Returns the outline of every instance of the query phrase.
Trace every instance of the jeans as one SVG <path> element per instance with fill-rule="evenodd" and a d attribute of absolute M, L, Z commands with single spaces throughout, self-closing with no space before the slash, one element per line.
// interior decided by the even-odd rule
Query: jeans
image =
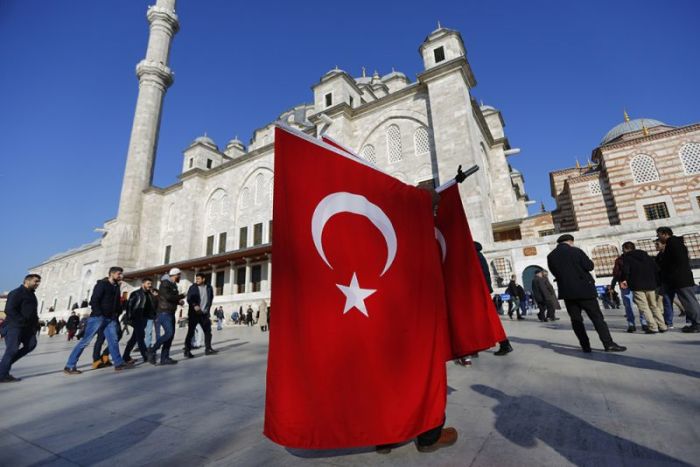
<path fill-rule="evenodd" d="M 109 352 L 115 366 L 119 366 L 124 363 L 119 351 L 118 336 L 118 323 L 116 319 L 108 318 L 98 316 L 88 318 L 83 337 L 74 348 L 70 355 L 66 364 L 66 368 L 75 369 L 79 359 L 84 349 L 89 345 L 92 340 L 99 332 L 103 332 L 108 344 Z"/>
<path fill-rule="evenodd" d="M 160 336 L 160 330 L 155 324 L 155 319 L 146 319 L 145 338 L 146 347 L 150 348 L 153 343 L 153 332 L 155 326 L 155 333 L 156 341 Z"/>
<path fill-rule="evenodd" d="M 223 329 L 223 320 L 222 318 L 218 318 L 217 321 L 217 330 L 219 330 L 219 331 Z"/>
<path fill-rule="evenodd" d="M 632 305 L 633 294 L 630 288 L 620 290 L 622 293 L 622 299 L 624 306 L 626 316 L 627 320 L 628 326 L 635 326 L 635 317 Z M 643 314 L 640 311 L 640 322 L 641 326 L 647 326 L 647 322 Z"/>
<path fill-rule="evenodd" d="M 673 326 L 673 317 L 674 319 L 673 312 L 674 314 L 673 307 L 673 302 L 675 294 L 672 291 L 669 293 L 664 292 L 662 296 L 663 304 L 663 310 L 664 320 L 667 326 Z"/>
<path fill-rule="evenodd" d="M 147 360 L 145 337 L 146 320 L 142 317 L 136 317 L 133 322 L 133 332 L 127 344 L 123 353 L 123 359 L 126 361 L 131 358 L 130 354 L 135 345 L 138 345 L 139 352 L 144 360 Z"/>
<path fill-rule="evenodd" d="M 33 327 L 23 327 L 7 326 L 6 331 L 7 333 L 4 338 L 6 348 L 0 364 L 0 379 L 7 377 L 12 365 L 17 361 L 32 351 L 37 346 L 37 341 Z M 20 343 L 23 346 L 20 348 Z"/>
<path fill-rule="evenodd" d="M 161 363 L 166 361 L 170 358 L 169 355 L 171 345 L 174 338 L 175 328 L 175 318 L 174 313 L 166 312 L 158 312 L 156 320 L 156 324 L 155 322 L 157 332 L 161 326 L 163 329 L 163 334 L 160 335 L 153 346 L 153 352 L 157 352 L 162 346 L 161 357 Z"/>

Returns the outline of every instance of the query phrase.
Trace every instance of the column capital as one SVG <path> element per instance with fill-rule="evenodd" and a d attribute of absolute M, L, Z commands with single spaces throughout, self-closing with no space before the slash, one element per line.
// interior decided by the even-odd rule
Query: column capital
<path fill-rule="evenodd" d="M 156 5 L 148 6 L 147 15 L 147 19 L 152 25 L 157 22 L 160 22 L 170 29 L 172 33 L 176 33 L 179 29 L 179 24 L 178 17 L 174 10 Z"/>

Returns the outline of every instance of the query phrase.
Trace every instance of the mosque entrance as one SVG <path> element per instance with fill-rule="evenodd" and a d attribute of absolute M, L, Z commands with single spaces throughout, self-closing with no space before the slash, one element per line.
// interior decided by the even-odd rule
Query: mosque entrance
<path fill-rule="evenodd" d="M 522 285 L 525 290 L 532 293 L 532 281 L 536 273 L 540 270 L 546 268 L 536 265 L 533 265 L 526 267 L 522 274 Z"/>

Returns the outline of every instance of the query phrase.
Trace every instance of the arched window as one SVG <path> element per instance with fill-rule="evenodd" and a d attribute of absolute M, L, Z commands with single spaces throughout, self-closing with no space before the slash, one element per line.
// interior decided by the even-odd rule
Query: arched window
<path fill-rule="evenodd" d="M 265 195 L 265 186 L 264 188 L 265 180 L 263 173 L 258 173 L 255 178 L 255 204 L 261 204 Z"/>
<path fill-rule="evenodd" d="M 652 157 L 644 154 L 641 154 L 636 156 L 631 160 L 630 165 L 634 182 L 636 184 L 646 183 L 659 180 L 659 175 Z"/>
<path fill-rule="evenodd" d="M 683 241 L 688 250 L 688 255 L 691 261 L 691 265 L 694 269 L 700 267 L 700 234 L 696 233 L 682 235 Z"/>
<path fill-rule="evenodd" d="M 365 158 L 364 159 L 372 164 L 376 164 L 376 151 L 374 146 L 370 144 L 368 144 L 363 147 L 360 153 L 361 157 Z"/>
<path fill-rule="evenodd" d="M 686 174 L 695 174 L 700 173 L 700 143 L 696 142 L 691 142 L 683 145 L 680 150 L 679 155 Z"/>
<path fill-rule="evenodd" d="M 504 257 L 496 258 L 491 261 L 491 265 L 492 271 L 497 287 L 504 287 L 508 282 L 512 274 L 512 268 L 511 263 L 509 259 Z"/>
<path fill-rule="evenodd" d="M 430 139 L 429 134 L 427 128 L 423 127 L 419 127 L 414 134 L 414 140 L 415 154 L 418 156 L 428 154 L 430 153 Z"/>
<path fill-rule="evenodd" d="M 592 260 L 594 264 L 594 270 L 597 277 L 608 277 L 612 276 L 615 259 L 620 255 L 617 247 L 613 245 L 602 245 L 594 248 L 592 252 Z"/>
<path fill-rule="evenodd" d="M 251 195 L 249 187 L 245 187 L 242 191 L 240 197 L 240 208 L 243 209 L 247 209 L 251 204 Z"/>
<path fill-rule="evenodd" d="M 386 133 L 387 137 L 388 157 L 389 163 L 394 163 L 402 160 L 402 149 L 401 136 L 399 128 L 397 125 L 390 125 L 387 129 Z"/>

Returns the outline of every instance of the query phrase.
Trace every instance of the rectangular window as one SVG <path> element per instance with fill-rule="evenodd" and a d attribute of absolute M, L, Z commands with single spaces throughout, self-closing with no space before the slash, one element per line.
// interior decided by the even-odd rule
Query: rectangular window
<path fill-rule="evenodd" d="M 521 233 L 519 228 L 515 228 L 508 230 L 504 231 L 494 232 L 494 241 L 499 242 L 511 241 L 516 240 L 521 240 Z"/>
<path fill-rule="evenodd" d="M 268 238 L 268 242 L 271 243 L 272 241 L 273 223 L 273 222 L 271 219 L 269 222 Z"/>
<path fill-rule="evenodd" d="M 352 108 L 353 107 L 354 99 L 352 96 L 349 96 L 349 104 Z"/>
<path fill-rule="evenodd" d="M 241 267 L 236 270 L 236 289 L 237 293 L 245 293 L 246 272 L 246 268 L 245 267 Z"/>
<path fill-rule="evenodd" d="M 189 168 L 192 168 L 193 166 L 193 158 L 190 158 L 189 161 Z"/>
<path fill-rule="evenodd" d="M 644 210 L 647 220 L 652 220 L 670 218 L 669 213 L 665 202 L 644 205 Z"/>
<path fill-rule="evenodd" d="M 262 244 L 263 232 L 263 223 L 259 223 L 254 225 L 254 231 L 253 246 L 256 246 Z"/>
<path fill-rule="evenodd" d="M 242 227 L 240 228 L 239 239 L 239 249 L 243 249 L 247 248 L 248 241 L 247 236 L 247 231 L 248 233 L 247 226 L 246 227 Z"/>
<path fill-rule="evenodd" d="M 225 271 L 222 270 L 217 272 L 216 277 L 215 291 L 215 295 L 220 296 L 218 295 L 223 295 L 223 291 L 225 282 Z"/>
<path fill-rule="evenodd" d="M 225 232 L 219 234 L 219 238 L 218 253 L 222 253 L 226 252 L 226 249 L 227 233 Z"/>
<path fill-rule="evenodd" d="M 550 229 L 546 230 L 538 231 L 539 237 L 543 237 L 551 235 L 553 235 L 556 233 L 555 229 Z"/>
<path fill-rule="evenodd" d="M 332 101 L 333 101 L 332 97 L 332 93 L 327 93 L 325 96 L 325 103 L 326 107 L 328 107 L 332 106 Z"/>
<path fill-rule="evenodd" d="M 171 245 L 169 245 L 165 247 L 164 262 L 166 265 L 170 263 L 171 257 Z"/>
<path fill-rule="evenodd" d="M 214 236 L 212 235 L 207 237 L 206 251 L 206 255 L 209 256 L 213 254 L 214 248 Z"/>
<path fill-rule="evenodd" d="M 262 267 L 261 265 L 254 265 L 251 270 L 252 288 L 252 292 L 259 292 L 261 289 Z"/>
<path fill-rule="evenodd" d="M 212 167 L 212 161 L 211 159 L 207 159 L 207 161 L 206 165 L 207 169 L 211 169 Z"/>
<path fill-rule="evenodd" d="M 697 196 L 696 197 L 696 201 L 699 208 L 700 206 L 700 195 L 699 195 Z"/>
<path fill-rule="evenodd" d="M 445 60 L 444 46 L 443 48 L 442 46 L 435 49 L 434 48 L 434 53 L 435 63 L 438 63 L 444 60 Z"/>

